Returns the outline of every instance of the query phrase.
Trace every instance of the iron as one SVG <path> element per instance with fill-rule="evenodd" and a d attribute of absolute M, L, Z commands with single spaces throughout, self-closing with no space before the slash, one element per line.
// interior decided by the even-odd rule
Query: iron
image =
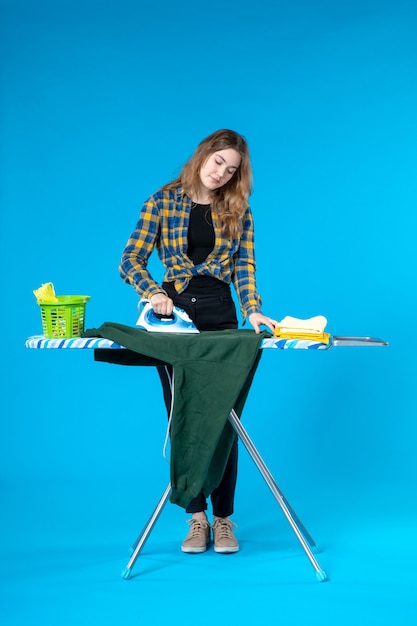
<path fill-rule="evenodd" d="M 139 311 L 139 317 L 136 323 L 137 326 L 151 332 L 185 333 L 199 333 L 197 328 L 184 310 L 178 307 L 174 307 L 173 311 L 171 316 L 161 316 L 156 314 L 153 309 L 149 300 L 141 300 L 138 305 Z"/>

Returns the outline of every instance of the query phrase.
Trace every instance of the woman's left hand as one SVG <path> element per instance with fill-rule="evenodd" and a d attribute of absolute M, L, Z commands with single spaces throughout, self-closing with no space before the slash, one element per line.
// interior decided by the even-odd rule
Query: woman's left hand
<path fill-rule="evenodd" d="M 274 329 L 278 326 L 278 322 L 275 320 L 260 313 L 251 313 L 248 318 L 250 323 L 254 329 L 256 334 L 260 334 L 260 326 L 262 325 L 266 326 L 270 330 L 273 335 Z"/>

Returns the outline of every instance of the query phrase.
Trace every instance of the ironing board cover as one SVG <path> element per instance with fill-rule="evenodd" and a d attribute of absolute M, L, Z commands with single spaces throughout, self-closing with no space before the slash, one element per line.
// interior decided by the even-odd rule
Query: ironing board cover
<path fill-rule="evenodd" d="M 26 348 L 41 349 L 65 349 L 69 348 L 78 349 L 98 349 L 102 348 L 111 349 L 124 349 L 123 346 L 108 339 L 100 338 L 76 338 L 48 339 L 41 335 L 35 335 L 28 338 L 25 343 Z M 311 340 L 282 339 L 274 337 L 262 339 L 261 348 L 290 349 L 304 349 L 325 350 L 330 348 L 332 344 L 331 340 L 327 345 L 320 342 Z"/>

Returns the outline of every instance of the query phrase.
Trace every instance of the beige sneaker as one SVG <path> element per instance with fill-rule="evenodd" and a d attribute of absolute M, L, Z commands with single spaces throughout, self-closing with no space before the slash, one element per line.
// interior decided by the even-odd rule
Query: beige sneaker
<path fill-rule="evenodd" d="M 181 546 L 181 550 L 186 553 L 200 553 L 206 551 L 209 543 L 210 543 L 210 525 L 208 520 L 203 520 L 192 518 L 186 522 L 191 526 L 188 534 Z"/>
<path fill-rule="evenodd" d="M 239 544 L 233 532 L 233 527 L 238 527 L 235 523 L 226 518 L 216 518 L 212 526 L 214 537 L 214 551 L 218 553 L 234 553 L 239 551 Z"/>

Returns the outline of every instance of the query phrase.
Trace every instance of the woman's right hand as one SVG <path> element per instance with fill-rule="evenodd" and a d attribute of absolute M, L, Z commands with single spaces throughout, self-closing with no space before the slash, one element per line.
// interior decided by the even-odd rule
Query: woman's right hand
<path fill-rule="evenodd" d="M 173 300 L 164 294 L 160 292 L 155 294 L 150 298 L 150 302 L 155 313 L 159 315 L 168 316 L 172 314 L 174 303 L 173 305 Z"/>

